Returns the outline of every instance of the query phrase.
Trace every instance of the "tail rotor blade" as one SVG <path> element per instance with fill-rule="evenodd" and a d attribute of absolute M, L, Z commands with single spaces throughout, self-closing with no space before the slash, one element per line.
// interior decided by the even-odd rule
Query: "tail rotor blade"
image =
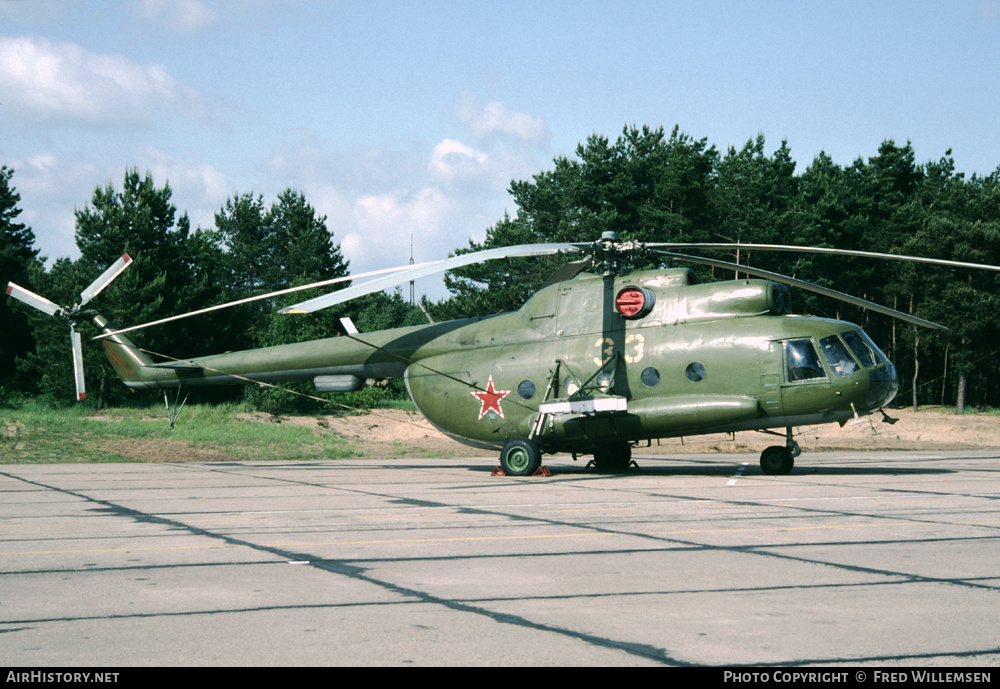
<path fill-rule="evenodd" d="M 75 329 L 71 328 L 71 338 L 73 354 L 75 381 L 78 401 L 82 401 L 86 398 L 83 365 L 82 340 L 81 336 Z"/>
<path fill-rule="evenodd" d="M 18 300 L 44 312 L 50 315 L 56 315 L 61 309 L 58 305 L 38 295 L 11 282 L 7 285 L 6 294 Z"/>
<path fill-rule="evenodd" d="M 86 304 L 98 294 L 126 268 L 130 265 L 133 259 L 126 253 L 113 264 L 89 286 L 81 293 L 81 306 Z"/>

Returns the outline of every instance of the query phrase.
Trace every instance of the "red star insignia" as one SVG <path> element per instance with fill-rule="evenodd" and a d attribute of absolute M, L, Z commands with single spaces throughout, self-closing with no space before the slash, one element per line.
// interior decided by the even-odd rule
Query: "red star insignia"
<path fill-rule="evenodd" d="M 480 421 L 486 413 L 492 410 L 499 414 L 500 418 L 505 418 L 500 402 L 505 397 L 510 394 L 511 390 L 501 391 L 495 390 L 492 375 L 490 375 L 485 391 L 471 391 L 470 394 L 478 399 L 481 403 L 481 408 L 479 414 Z"/>

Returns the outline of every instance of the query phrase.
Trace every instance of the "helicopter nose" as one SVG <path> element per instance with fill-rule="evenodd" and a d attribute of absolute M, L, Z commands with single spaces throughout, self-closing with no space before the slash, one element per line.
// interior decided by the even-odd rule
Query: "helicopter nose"
<path fill-rule="evenodd" d="M 888 404 L 895 396 L 898 390 L 898 383 L 896 369 L 890 361 L 883 366 L 870 371 L 870 384 L 865 403 L 869 410 L 878 410 Z"/>

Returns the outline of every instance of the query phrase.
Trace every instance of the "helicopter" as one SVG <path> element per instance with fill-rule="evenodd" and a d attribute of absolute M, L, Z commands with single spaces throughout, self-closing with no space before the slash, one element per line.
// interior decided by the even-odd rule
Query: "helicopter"
<path fill-rule="evenodd" d="M 883 410 L 899 390 L 896 368 L 861 327 L 844 321 L 791 314 L 790 286 L 811 290 L 928 328 L 946 329 L 941 325 L 789 276 L 678 251 L 732 248 L 730 244 L 703 244 L 619 242 L 612 232 L 593 242 L 525 245 L 489 250 L 301 286 L 119 330 L 83 306 L 130 264 L 127 253 L 83 292 L 81 304 L 65 309 L 11 282 L 7 294 L 70 323 L 75 361 L 82 366 L 78 321 L 93 318 L 106 355 L 126 387 L 144 389 L 180 389 L 204 386 L 311 381 L 319 393 L 359 390 L 370 380 L 400 377 L 420 412 L 446 436 L 472 447 L 497 450 L 503 474 L 524 477 L 540 471 L 543 454 L 566 453 L 591 457 L 599 471 L 618 472 L 631 467 L 632 448 L 663 438 L 759 430 L 785 439 L 761 452 L 760 467 L 768 475 L 789 474 L 801 450 L 792 433 L 797 426 L 845 422 Z M 126 332 L 249 301 L 366 277 L 372 280 L 281 309 L 282 314 L 312 312 L 424 276 L 483 261 L 526 256 L 584 256 L 564 265 L 518 311 L 361 334 L 344 318 L 344 336 L 181 360 L 155 362 L 125 336 Z M 659 257 L 741 271 L 747 278 L 702 284 L 689 268 L 624 269 L 625 261 L 640 257 Z M 1000 267 L 860 251 L 777 245 L 740 244 L 740 248 L 850 255 L 1000 271 Z M 82 370 L 77 366 L 77 397 L 84 398 Z M 170 414 L 171 427 L 183 404 Z"/>

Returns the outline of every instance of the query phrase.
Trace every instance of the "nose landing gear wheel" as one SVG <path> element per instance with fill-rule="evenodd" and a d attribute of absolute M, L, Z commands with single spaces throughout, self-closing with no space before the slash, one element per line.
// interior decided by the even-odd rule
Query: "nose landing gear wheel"
<path fill-rule="evenodd" d="M 515 438 L 505 444 L 500 455 L 501 468 L 507 476 L 531 476 L 537 471 L 541 464 L 541 454 L 536 443 L 532 440 L 524 438 Z"/>

